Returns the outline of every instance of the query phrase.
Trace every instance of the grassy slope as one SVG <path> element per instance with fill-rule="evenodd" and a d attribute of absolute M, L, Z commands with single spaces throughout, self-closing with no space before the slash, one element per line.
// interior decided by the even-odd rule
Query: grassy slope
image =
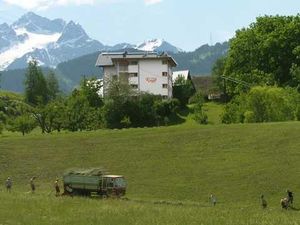
<path fill-rule="evenodd" d="M 13 176 L 15 196 L 0 192 L 0 219 L 7 224 L 99 224 L 103 220 L 107 224 L 200 224 L 279 224 L 294 224 L 293 221 L 300 221 L 299 212 L 289 212 L 288 216 L 279 209 L 279 199 L 284 196 L 284 192 L 288 187 L 296 192 L 296 204 L 298 199 L 297 194 L 300 188 L 300 151 L 300 142 L 299 137 L 300 127 L 298 122 L 265 124 L 199 126 L 190 121 L 183 125 L 159 128 L 135 129 L 42 135 L 34 133 L 24 137 L 9 133 L 0 136 L 0 180 L 5 180 L 7 176 Z M 56 176 L 60 176 L 65 169 L 72 167 L 94 167 L 100 165 L 106 167 L 113 173 L 124 174 L 129 182 L 127 198 L 143 202 L 107 201 L 62 198 L 58 199 L 48 195 L 53 188 L 53 181 Z M 32 175 L 37 175 L 37 195 L 23 194 L 29 190 L 28 180 Z M 259 196 L 261 192 L 265 194 L 270 206 L 270 210 L 264 211 L 259 210 Z M 208 197 L 211 192 L 218 197 L 219 203 L 216 209 L 209 208 Z M 156 201 L 181 202 L 182 206 L 162 204 L 163 205 L 152 204 Z M 211 122 L 217 124 L 218 120 L 214 118 Z M 13 216 L 17 210 L 19 216 Z"/>

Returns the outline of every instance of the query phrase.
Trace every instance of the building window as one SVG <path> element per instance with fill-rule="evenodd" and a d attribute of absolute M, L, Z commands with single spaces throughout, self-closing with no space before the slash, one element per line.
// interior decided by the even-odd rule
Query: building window
<path fill-rule="evenodd" d="M 138 61 L 129 61 L 129 65 L 138 65 Z"/>
<path fill-rule="evenodd" d="M 168 72 L 162 72 L 162 75 L 163 77 L 167 77 L 168 76 Z"/>
<path fill-rule="evenodd" d="M 168 84 L 162 84 L 162 88 L 167 89 L 168 88 Z"/>
<path fill-rule="evenodd" d="M 138 85 L 134 84 L 129 85 L 132 87 L 130 88 L 137 89 L 138 89 Z"/>
<path fill-rule="evenodd" d="M 168 60 L 162 60 L 162 64 L 167 65 L 168 64 Z"/>
<path fill-rule="evenodd" d="M 130 72 L 129 77 L 138 77 L 138 73 L 131 73 Z"/>

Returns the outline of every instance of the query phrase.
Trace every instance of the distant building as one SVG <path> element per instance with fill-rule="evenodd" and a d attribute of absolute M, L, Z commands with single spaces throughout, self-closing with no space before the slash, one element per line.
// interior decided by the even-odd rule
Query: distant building
<path fill-rule="evenodd" d="M 190 71 L 188 70 L 185 70 L 181 71 L 174 71 L 172 75 L 173 85 L 174 83 L 178 77 L 182 77 L 186 80 L 192 80 L 191 78 Z"/>
<path fill-rule="evenodd" d="M 173 58 L 167 54 L 160 54 L 152 52 L 151 53 L 139 52 L 130 53 L 124 52 L 118 53 L 101 53 L 98 58 L 96 64 L 97 67 L 103 67 L 104 76 L 103 74 L 104 93 L 105 95 L 105 90 L 109 82 L 113 77 L 117 77 L 121 80 L 125 80 L 133 88 L 140 92 L 145 92 L 150 93 L 156 95 L 160 95 L 166 98 L 172 98 L 172 68 L 177 66 L 177 64 Z"/>
<path fill-rule="evenodd" d="M 174 86 L 175 86 L 175 82 L 179 77 L 183 77 L 186 80 L 190 80 L 193 87 L 194 91 L 196 91 L 196 89 L 189 70 L 185 70 L 181 71 L 174 71 L 172 75 L 173 85 Z"/>

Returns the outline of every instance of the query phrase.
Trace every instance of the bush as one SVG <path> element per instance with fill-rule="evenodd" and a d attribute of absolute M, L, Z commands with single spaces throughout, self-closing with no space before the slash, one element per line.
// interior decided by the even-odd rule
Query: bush
<path fill-rule="evenodd" d="M 296 110 L 296 118 L 299 122 L 300 120 L 300 106 L 299 104 Z"/>
<path fill-rule="evenodd" d="M 200 124 L 208 124 L 208 117 L 206 113 L 202 110 L 200 111 L 195 113 L 194 116 L 194 120 Z"/>
<path fill-rule="evenodd" d="M 14 132 L 20 132 L 24 135 L 30 133 L 36 126 L 35 120 L 33 119 L 31 115 L 27 114 L 25 114 L 18 117 L 11 122 L 11 125 L 10 130 Z"/>
<path fill-rule="evenodd" d="M 204 96 L 202 92 L 201 91 L 197 91 L 189 100 L 189 104 L 204 104 Z"/>
<path fill-rule="evenodd" d="M 222 123 L 257 122 L 269 122 L 296 120 L 298 113 L 297 108 L 300 104 L 300 94 L 295 90 L 290 88 L 266 87 L 254 87 L 246 94 L 241 95 L 234 98 L 231 102 L 226 105 L 222 118 Z"/>
<path fill-rule="evenodd" d="M 246 111 L 244 114 L 244 122 L 247 123 L 254 123 L 255 121 L 254 115 L 253 111 Z"/>
<path fill-rule="evenodd" d="M 4 127 L 3 123 L 0 122 L 0 134 L 2 134 Z"/>
<path fill-rule="evenodd" d="M 201 104 L 199 103 L 194 106 L 194 113 L 193 118 L 197 123 L 202 124 L 207 124 L 208 122 L 208 118 L 207 114 L 203 111 L 203 108 Z"/>
<path fill-rule="evenodd" d="M 179 76 L 175 81 L 174 83 L 173 90 L 173 97 L 179 100 L 180 104 L 180 107 L 185 108 L 188 103 L 191 96 L 195 93 L 195 89 L 191 80 L 187 79 L 187 81 L 183 76 Z"/>

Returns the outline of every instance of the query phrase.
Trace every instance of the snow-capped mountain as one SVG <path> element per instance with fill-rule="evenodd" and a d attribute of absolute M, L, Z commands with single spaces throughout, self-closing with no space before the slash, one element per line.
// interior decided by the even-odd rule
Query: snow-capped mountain
<path fill-rule="evenodd" d="M 27 30 L 28 32 L 40 34 L 46 34 L 61 33 L 64 28 L 66 24 L 66 22 L 61 19 L 50 20 L 44 17 L 39 16 L 31 12 L 30 12 L 26 14 L 22 16 L 22 17 L 12 24 L 12 28 L 15 29 L 23 28 Z"/>
<path fill-rule="evenodd" d="M 155 39 L 143 42 L 142 44 L 136 45 L 125 43 L 118 44 L 114 46 L 105 46 L 99 41 L 91 39 L 80 25 L 72 21 L 68 22 L 68 23 L 61 19 L 50 20 L 30 12 L 23 16 L 11 25 L 5 23 L 0 25 L 0 71 L 3 70 L 25 68 L 30 60 L 34 59 L 38 61 L 40 65 L 54 68 L 60 63 L 88 54 L 99 51 L 115 51 L 127 49 L 135 49 L 145 51 L 164 51 L 176 53 L 182 50 L 161 39 Z"/>
<path fill-rule="evenodd" d="M 161 52 L 165 51 L 166 52 L 170 52 L 175 53 L 182 52 L 182 50 L 174 46 L 162 39 L 151 39 L 153 40 L 148 40 L 136 46 L 135 48 L 139 50 L 146 51 L 154 51 Z"/>
<path fill-rule="evenodd" d="M 68 23 L 60 19 L 50 20 L 44 17 L 39 16 L 31 12 L 29 12 L 23 16 L 11 25 L 5 23 L 0 25 L 0 70 L 14 69 L 27 67 L 28 61 L 35 59 L 42 65 L 50 67 L 54 67 L 60 63 L 83 55 L 102 50 L 105 47 L 99 41 L 93 40 L 89 37 L 81 26 L 71 21 Z"/>

